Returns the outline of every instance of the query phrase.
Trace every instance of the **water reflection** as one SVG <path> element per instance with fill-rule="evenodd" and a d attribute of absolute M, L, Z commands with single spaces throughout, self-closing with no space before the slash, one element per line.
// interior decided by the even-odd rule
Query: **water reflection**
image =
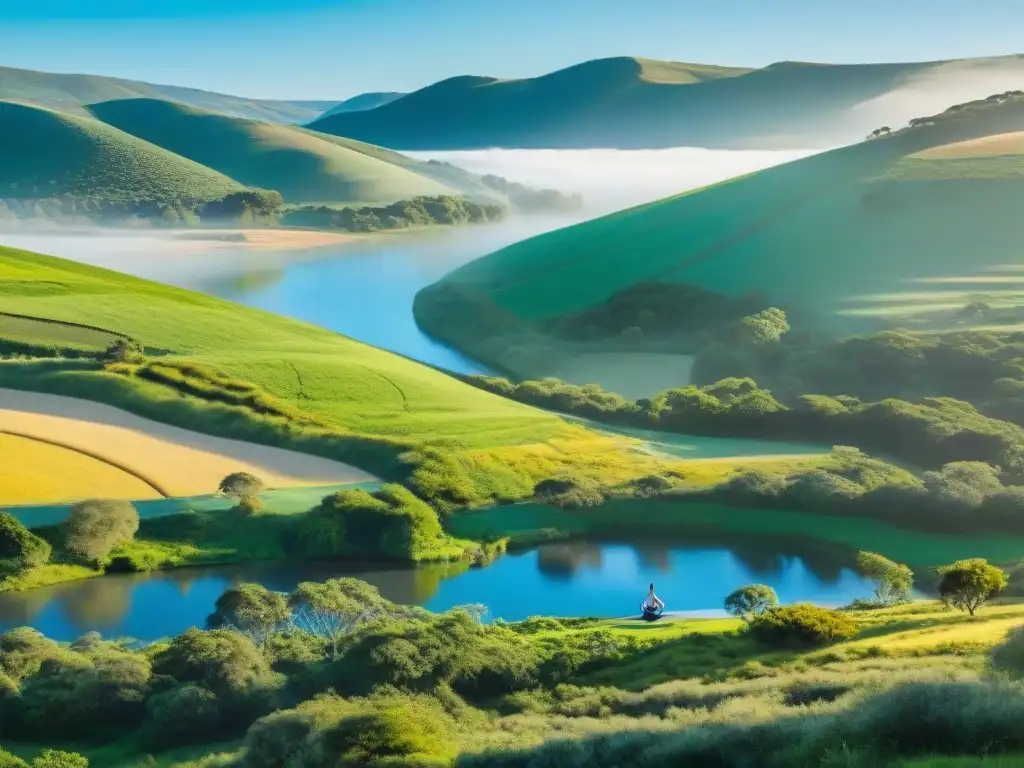
<path fill-rule="evenodd" d="M 290 591 L 301 581 L 319 581 L 343 575 L 354 576 L 376 585 L 387 599 L 440 611 L 459 604 L 482 603 L 490 607 L 490 616 L 514 620 L 537 614 L 614 616 L 631 614 L 651 581 L 672 611 L 718 612 L 725 594 L 749 582 L 773 585 L 783 602 L 809 600 L 824 604 L 840 604 L 870 593 L 870 586 L 849 568 L 849 553 L 789 544 L 775 544 L 697 534 L 683 538 L 633 542 L 564 542 L 544 545 L 534 550 L 506 555 L 487 568 L 472 568 L 462 563 L 403 568 L 388 564 L 261 564 L 220 568 L 182 569 L 157 574 L 115 575 L 21 593 L 0 595 L 0 630 L 27 624 L 59 640 L 71 640 L 89 631 L 147 641 L 178 633 L 191 626 L 202 626 L 221 592 L 234 581 L 255 581 L 277 591 Z"/>

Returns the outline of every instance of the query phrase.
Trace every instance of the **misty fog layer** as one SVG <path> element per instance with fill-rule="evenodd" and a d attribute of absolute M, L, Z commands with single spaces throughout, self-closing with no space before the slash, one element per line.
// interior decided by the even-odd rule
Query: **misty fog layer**
<path fill-rule="evenodd" d="M 882 125 L 887 125 L 894 129 L 905 126 L 910 119 L 941 113 L 951 106 L 987 97 L 996 93 L 1024 89 L 1024 59 L 999 58 L 947 63 L 938 65 L 906 78 L 886 94 L 859 104 L 837 119 L 837 125 L 854 127 L 862 135 Z"/>
<path fill-rule="evenodd" d="M 687 191 L 809 155 L 818 150 L 714 150 L 688 147 L 654 150 L 626 150 L 604 149 L 576 150 L 530 150 L 496 149 L 489 150 L 407 153 L 419 159 L 444 161 L 478 174 L 494 174 L 522 184 L 582 194 L 587 214 L 598 215 Z"/>

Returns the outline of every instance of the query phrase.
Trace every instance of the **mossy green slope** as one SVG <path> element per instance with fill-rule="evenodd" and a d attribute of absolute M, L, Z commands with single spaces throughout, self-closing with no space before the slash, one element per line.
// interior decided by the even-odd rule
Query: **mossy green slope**
<path fill-rule="evenodd" d="M 93 119 L 68 115 L 40 107 L 0 101 L 0 198 L 52 198 L 64 195 L 110 201 L 154 200 L 158 202 L 187 200 L 202 201 L 213 200 L 243 189 L 242 185 L 222 174 Z"/>
<path fill-rule="evenodd" d="M 52 257 L 0 247 L 0 293 L 5 311 L 42 318 L 102 327 L 135 338 L 148 349 L 162 351 L 161 361 L 186 361 L 204 364 L 236 379 L 247 381 L 331 428 L 347 433 L 412 445 L 443 435 L 457 445 L 481 447 L 543 441 L 569 428 L 555 416 L 484 393 L 422 365 L 320 328 L 203 295 Z M 88 399 L 111 387 L 123 392 L 123 377 L 89 367 L 54 368 L 41 386 Z M 0 361 L 0 386 L 11 385 L 21 363 Z M 169 397 L 152 389 L 125 396 L 123 405 L 141 404 L 147 397 Z M 194 425 L 208 432 L 212 423 Z M 28 377 L 20 382 L 36 388 Z"/>
<path fill-rule="evenodd" d="M 453 189 L 388 161 L 389 154 L 376 157 L 365 151 L 358 151 L 310 131 L 284 125 L 230 117 L 181 104 L 153 99 L 125 99 L 92 105 L 89 109 L 97 118 L 119 129 L 216 170 L 246 185 L 279 191 L 289 203 L 388 203 L 421 195 L 453 194 Z"/>
<path fill-rule="evenodd" d="M 846 327 L 857 317 L 897 316 L 907 300 L 920 310 L 922 296 L 965 304 L 974 293 L 1013 282 L 1024 225 L 1019 213 L 1024 202 L 1021 168 L 1024 144 L 1015 134 L 1024 128 L 1024 96 L 946 114 L 933 123 L 805 159 L 520 242 L 460 268 L 420 295 L 418 318 L 435 331 L 426 298 L 456 287 L 482 304 L 463 307 L 471 315 L 485 305 L 528 322 L 560 317 L 595 305 L 619 291 L 643 281 L 677 281 L 732 295 L 755 291 L 764 294 L 770 303 Z"/>
<path fill-rule="evenodd" d="M 951 75 L 984 79 L 988 68 L 1021 66 L 1019 56 L 996 60 L 856 65 L 833 65 L 784 61 L 757 70 L 620 57 L 591 61 L 531 79 L 509 80 L 470 76 L 446 79 L 370 111 L 328 115 L 310 124 L 314 129 L 407 150 L 511 148 L 648 148 L 682 146 L 730 147 L 741 146 L 832 147 L 840 136 L 849 141 L 876 126 L 858 124 L 858 106 L 908 85 L 908 79 Z"/>

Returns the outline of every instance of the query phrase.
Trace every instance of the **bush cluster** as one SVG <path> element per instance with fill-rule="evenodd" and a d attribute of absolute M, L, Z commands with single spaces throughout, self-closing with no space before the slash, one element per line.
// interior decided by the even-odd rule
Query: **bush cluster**
<path fill-rule="evenodd" d="M 374 207 L 369 206 L 355 207 L 303 206 L 286 211 L 282 222 L 288 225 L 338 229 L 350 232 L 366 232 L 432 225 L 458 225 L 502 220 L 505 211 L 497 205 L 479 204 L 460 197 L 439 195 L 435 196 L 422 196 L 396 202 L 386 206 Z"/>

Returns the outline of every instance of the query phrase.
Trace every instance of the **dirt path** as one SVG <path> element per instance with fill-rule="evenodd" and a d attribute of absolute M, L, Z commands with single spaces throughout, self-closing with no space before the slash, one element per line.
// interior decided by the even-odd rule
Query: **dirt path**
<path fill-rule="evenodd" d="M 373 476 L 350 465 L 292 451 L 211 436 L 151 421 L 103 404 L 60 396 L 0 389 L 0 431 L 26 436 L 68 448 L 124 469 L 170 496 L 188 496 L 214 492 L 223 476 L 236 471 L 250 472 L 261 478 L 268 487 L 311 486 L 373 481 Z"/>

